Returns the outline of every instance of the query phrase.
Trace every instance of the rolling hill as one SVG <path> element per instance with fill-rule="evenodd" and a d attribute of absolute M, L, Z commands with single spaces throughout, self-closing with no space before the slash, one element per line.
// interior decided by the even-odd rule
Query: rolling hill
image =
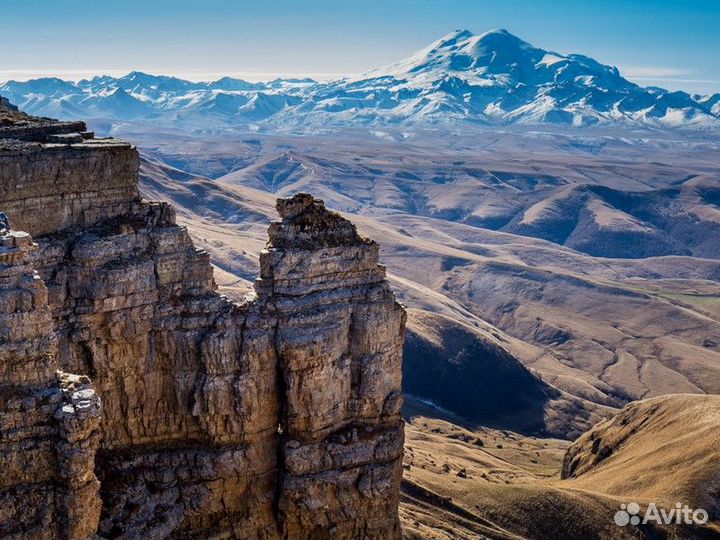
<path fill-rule="evenodd" d="M 672 508 L 678 501 L 695 508 L 704 508 L 715 521 L 720 517 L 720 462 L 717 458 L 720 441 L 720 396 L 682 395 L 671 395 L 631 403 L 615 416 L 596 426 L 577 440 L 568 450 L 563 461 L 562 476 L 573 488 L 596 491 L 637 501 L 653 501 Z M 650 469 L 661 474 L 646 474 Z"/>
<path fill-rule="evenodd" d="M 422 212 L 420 196 L 400 200 L 379 188 L 382 177 L 392 176 L 396 185 L 435 186 L 415 171 L 424 162 L 441 169 L 437 152 L 430 160 L 405 148 L 404 169 L 399 171 L 397 161 L 373 150 L 374 160 L 347 161 L 340 146 L 323 159 L 291 148 L 280 153 L 282 168 L 274 151 L 238 171 L 215 180 L 189 174 L 155 159 L 143 162 L 143 185 L 147 197 L 171 199 L 199 246 L 209 251 L 220 270 L 219 283 L 230 294 L 245 294 L 256 271 L 255 253 L 261 249 L 265 226 L 273 215 L 274 196 L 308 189 L 326 199 L 330 206 L 353 212 L 351 217 L 365 234 L 380 239 L 383 258 L 397 293 L 410 309 L 405 389 L 476 424 L 499 425 L 527 433 L 546 433 L 566 438 L 576 437 L 606 415 L 632 400 L 675 392 L 720 393 L 720 303 L 720 260 L 683 256 L 643 258 L 598 258 L 547 240 L 450 221 Z M 372 202 L 379 196 L 407 204 L 395 209 Z M 610 188 L 576 187 L 580 193 L 616 194 Z M 516 186 L 523 175 L 514 173 L 501 187 Z M 572 177 L 564 171 L 558 184 L 568 185 Z M 261 146 L 287 144 L 263 139 Z M 660 186 L 643 191 L 651 199 Z M 270 162 L 272 174 L 262 173 Z M 499 419 L 498 408 L 508 413 Z M 708 245 L 718 247 L 711 236 Z"/>

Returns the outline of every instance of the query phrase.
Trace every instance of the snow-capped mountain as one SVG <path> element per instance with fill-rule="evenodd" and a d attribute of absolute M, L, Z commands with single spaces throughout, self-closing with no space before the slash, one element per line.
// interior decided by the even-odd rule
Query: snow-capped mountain
<path fill-rule="evenodd" d="M 75 83 L 49 78 L 0 84 L 0 92 L 29 113 L 65 118 L 81 116 L 120 120 L 147 119 L 180 127 L 249 125 L 279 129 L 300 129 L 340 126 L 429 125 L 461 123 L 492 124 L 560 124 L 577 126 L 604 125 L 720 128 L 720 94 L 702 97 L 653 87 L 643 88 L 623 78 L 617 69 L 578 54 L 565 55 L 537 48 L 503 29 L 477 35 L 465 30 L 452 32 L 407 59 L 360 75 L 323 83 L 307 79 L 280 79 L 266 83 L 252 83 L 227 77 L 211 82 L 192 82 L 172 77 L 133 72 L 121 78 L 103 76 Z"/>

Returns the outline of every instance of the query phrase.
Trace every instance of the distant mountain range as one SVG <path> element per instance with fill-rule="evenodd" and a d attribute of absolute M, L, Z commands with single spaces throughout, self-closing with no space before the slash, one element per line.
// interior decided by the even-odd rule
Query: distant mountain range
<path fill-rule="evenodd" d="M 100 118 L 120 121 L 145 119 L 183 128 L 247 127 L 298 130 L 338 126 L 425 126 L 470 123 L 482 125 L 555 124 L 574 126 L 675 127 L 720 128 L 720 93 L 708 96 L 692 96 L 684 92 L 671 92 L 655 87 L 641 87 L 623 78 L 617 69 L 578 54 L 564 55 L 534 47 L 505 30 L 494 30 L 477 36 L 468 31 L 454 31 L 403 61 L 366 73 L 329 82 L 318 82 L 311 79 L 280 79 L 260 84 L 227 77 L 211 82 L 192 82 L 178 78 L 134 72 L 119 78 L 103 76 L 75 83 L 53 78 L 41 78 L 24 82 L 10 81 L 0 85 L 0 93 L 29 113 L 59 118 Z"/>

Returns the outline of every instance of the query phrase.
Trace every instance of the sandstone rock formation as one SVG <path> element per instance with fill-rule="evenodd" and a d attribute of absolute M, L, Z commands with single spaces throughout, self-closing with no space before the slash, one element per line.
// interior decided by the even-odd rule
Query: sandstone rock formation
<path fill-rule="evenodd" d="M 8 213 L 13 230 L 3 232 L 0 245 L 0 538 L 90 538 L 94 533 L 109 539 L 252 538 L 399 538 L 398 510 L 403 438 L 401 368 L 405 314 L 388 287 L 375 243 L 358 235 L 353 225 L 307 194 L 277 201 L 282 221 L 272 224 L 255 295 L 239 305 L 217 294 L 208 254 L 195 248 L 185 229 L 176 225 L 173 209 L 167 204 L 142 201 L 137 192 L 138 154 L 134 147 L 117 140 L 94 139 L 83 124 L 20 120 L 0 127 L 0 210 Z"/>

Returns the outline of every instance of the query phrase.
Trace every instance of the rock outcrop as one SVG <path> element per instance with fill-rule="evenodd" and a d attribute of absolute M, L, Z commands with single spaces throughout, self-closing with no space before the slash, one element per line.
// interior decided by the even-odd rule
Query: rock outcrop
<path fill-rule="evenodd" d="M 58 341 L 54 332 L 46 287 L 30 263 L 31 252 L 37 248 L 28 234 L 3 229 L 0 236 L 0 538 L 86 538 L 94 533 L 100 513 L 99 484 L 94 472 L 96 451 L 99 443 L 100 401 L 87 377 L 61 373 L 57 354 Z"/>
<path fill-rule="evenodd" d="M 278 201 L 277 209 L 283 220 L 270 225 L 270 243 L 261 256 L 261 278 L 256 284 L 259 300 L 277 321 L 276 340 L 283 408 L 281 418 L 283 465 L 279 500 L 283 532 L 290 538 L 359 538 L 394 538 L 400 535 L 396 511 L 399 501 L 403 445 L 401 374 L 405 311 L 397 304 L 385 278 L 385 269 L 378 264 L 378 244 L 359 236 L 354 226 L 337 214 L 326 211 L 322 203 L 302 193 L 290 199 Z"/>
<path fill-rule="evenodd" d="M 4 109 L 8 111 L 13 111 L 17 112 L 18 108 L 12 104 L 10 103 L 8 99 L 2 96 L 0 96 L 0 109 Z"/>
<path fill-rule="evenodd" d="M 8 214 L 13 230 L 3 231 L 0 244 L 0 538 L 89 538 L 96 533 L 107 539 L 222 538 L 399 538 L 398 509 L 403 438 L 401 368 L 405 313 L 390 291 L 375 243 L 358 235 L 354 225 L 305 194 L 277 201 L 282 220 L 272 224 L 255 295 L 235 304 L 217 293 L 208 254 L 195 248 L 185 229 L 177 225 L 170 205 L 141 201 L 137 189 L 138 154 L 133 146 L 118 140 L 94 139 L 83 124 L 20 120 L 0 128 L 0 210 Z"/>

